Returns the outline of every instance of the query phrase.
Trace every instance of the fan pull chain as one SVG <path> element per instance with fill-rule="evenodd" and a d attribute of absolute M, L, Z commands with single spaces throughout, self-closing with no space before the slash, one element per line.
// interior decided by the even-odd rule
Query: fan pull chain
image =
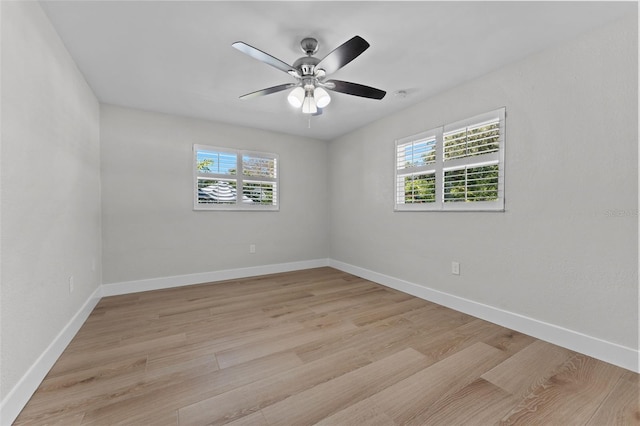
<path fill-rule="evenodd" d="M 311 117 L 309 117 L 308 122 L 308 129 L 311 129 Z"/>

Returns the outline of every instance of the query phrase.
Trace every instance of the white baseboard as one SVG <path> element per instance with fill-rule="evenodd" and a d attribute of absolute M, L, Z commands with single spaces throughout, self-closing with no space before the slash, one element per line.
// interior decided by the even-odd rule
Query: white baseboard
<path fill-rule="evenodd" d="M 316 259 L 311 260 L 258 266 L 184 275 L 138 280 L 102 285 L 102 296 L 112 296 L 154 290 L 177 287 L 196 284 L 242 278 L 314 268 L 328 266 L 328 259 Z"/>
<path fill-rule="evenodd" d="M 7 395 L 0 404 L 0 425 L 10 425 L 17 417 L 45 377 L 86 320 L 101 298 L 101 287 L 98 287 L 89 297 L 83 305 L 29 369 L 26 373 Z"/>
<path fill-rule="evenodd" d="M 499 325 L 537 338 L 635 372 L 640 372 L 640 352 L 636 349 L 623 346 L 555 325 L 453 295 L 363 268 L 335 260 L 329 258 L 329 266 L 383 285 L 450 308 Z"/>

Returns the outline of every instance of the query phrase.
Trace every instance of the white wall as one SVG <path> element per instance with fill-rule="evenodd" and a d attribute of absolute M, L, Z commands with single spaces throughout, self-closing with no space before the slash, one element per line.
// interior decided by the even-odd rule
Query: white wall
<path fill-rule="evenodd" d="M 435 97 L 332 142 L 329 149 L 331 209 L 330 257 L 337 261 L 427 287 L 638 350 L 638 49 L 637 16 L 632 16 L 553 49 L 538 54 Z M 394 139 L 498 108 L 506 105 L 506 213 L 393 212 Z M 460 261 L 460 276 L 451 275 L 452 260 Z"/>
<path fill-rule="evenodd" d="M 1 17 L 2 154 L 1 163 L 1 300 L 0 399 L 6 401 L 7 396 L 91 296 L 100 284 L 100 249 L 99 104 L 37 2 L 3 2 Z M 69 293 L 69 279 L 74 276 L 75 291 Z"/>
<path fill-rule="evenodd" d="M 328 204 L 326 163 L 328 148 L 326 142 L 199 120 L 104 105 L 101 109 L 101 137 L 103 225 L 103 282 L 107 284 L 274 264 L 328 258 Z M 280 210 L 276 212 L 193 211 L 192 144 L 202 144 L 277 153 L 280 159 Z M 256 254 L 249 254 L 249 244 L 256 244 Z"/>

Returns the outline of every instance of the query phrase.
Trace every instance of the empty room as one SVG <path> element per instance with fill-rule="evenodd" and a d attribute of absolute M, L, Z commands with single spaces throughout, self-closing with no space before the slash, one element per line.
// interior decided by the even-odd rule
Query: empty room
<path fill-rule="evenodd" d="M 640 425 L 638 246 L 638 4 L 634 1 L 497 1 L 14 1 L 0 0 L 0 425 L 513 425 Z"/>

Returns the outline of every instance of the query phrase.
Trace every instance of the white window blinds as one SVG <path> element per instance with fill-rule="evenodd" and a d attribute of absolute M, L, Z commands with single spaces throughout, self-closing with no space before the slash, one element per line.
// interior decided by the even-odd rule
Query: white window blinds
<path fill-rule="evenodd" d="M 505 108 L 496 110 L 396 141 L 395 210 L 504 210 L 504 156 L 505 134 Z"/>
<path fill-rule="evenodd" d="M 244 151 L 200 145 L 194 145 L 194 209 L 199 210 L 278 210 L 278 158 L 277 154 Z"/>

